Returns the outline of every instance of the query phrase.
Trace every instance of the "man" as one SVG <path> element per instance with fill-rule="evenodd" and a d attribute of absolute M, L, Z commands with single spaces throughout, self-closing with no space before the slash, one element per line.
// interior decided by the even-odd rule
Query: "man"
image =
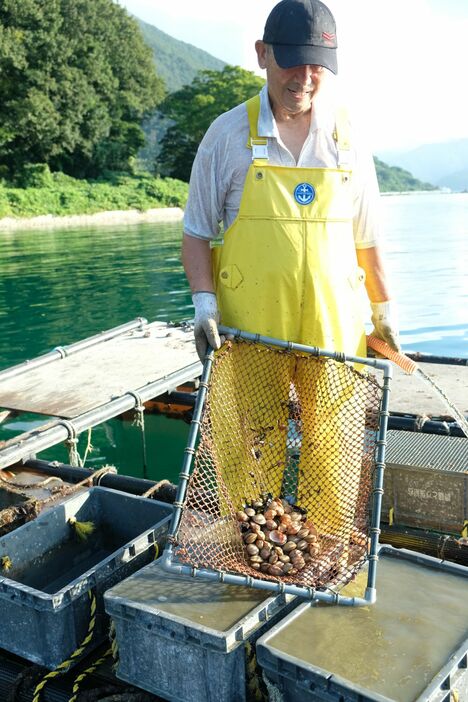
<path fill-rule="evenodd" d="M 347 123 L 338 125 L 337 115 L 320 98 L 330 73 L 337 73 L 335 21 L 329 9 L 318 0 L 282 0 L 272 11 L 266 22 L 264 37 L 255 44 L 260 68 L 266 69 L 267 85 L 260 94 L 259 106 L 252 106 L 250 117 L 256 132 L 253 136 L 245 103 L 216 119 L 202 141 L 193 168 L 185 217 L 183 262 L 192 291 L 195 310 L 195 339 L 200 358 L 204 357 L 207 342 L 216 349 L 220 346 L 217 321 L 243 329 L 343 352 L 365 354 L 364 331 L 355 293 L 364 277 L 376 335 L 399 350 L 398 334 L 378 242 L 378 189 L 372 157 L 361 150 L 353 134 L 346 134 Z M 285 243 L 292 235 L 277 225 L 292 214 L 298 230 L 306 217 L 315 229 L 324 227 L 316 220 L 328 217 L 327 233 L 308 256 L 296 260 L 297 246 Z M 272 187 L 270 209 L 259 216 L 256 205 L 266 182 L 249 167 L 257 156 L 257 164 L 282 167 L 270 176 L 293 175 L 285 203 L 280 203 L 281 194 Z M 213 279 L 211 240 L 218 235 L 221 220 L 226 233 L 216 269 L 218 278 Z M 322 188 L 328 191 L 328 212 L 309 219 L 309 211 L 320 206 Z M 313 180 L 317 172 L 306 174 L 304 168 L 320 169 L 328 181 L 319 185 Z M 330 183 L 328 177 L 340 167 L 352 171 L 345 183 L 341 174 Z M 253 210 L 238 216 L 242 193 Z M 337 220 L 347 220 L 339 234 L 329 231 L 339 228 Z M 259 142 L 252 150 L 249 135 Z M 295 186 L 302 186 L 303 194 L 295 193 Z M 254 178 L 252 183 L 247 177 L 248 171 Z"/>
<path fill-rule="evenodd" d="M 329 106 L 325 88 L 329 72 L 337 73 L 335 20 L 328 8 L 318 0 L 283 0 L 269 13 L 263 37 L 255 46 L 260 67 L 266 69 L 267 84 L 256 97 L 217 118 L 206 133 L 194 162 L 184 223 L 183 262 L 193 295 L 196 347 L 202 360 L 208 343 L 217 350 L 221 346 L 217 322 L 246 331 L 357 356 L 366 355 L 366 339 L 358 294 L 364 282 L 371 303 L 374 333 L 398 350 L 398 333 L 392 317 L 392 306 L 378 245 L 378 189 L 372 156 L 363 151 L 342 110 Z M 244 499 L 255 499 L 255 490 L 244 477 L 257 474 L 263 491 L 278 495 L 284 492 L 284 475 L 272 466 L 284 465 L 289 389 L 293 386 L 301 408 L 301 454 L 295 500 L 312 515 L 319 532 L 346 545 L 341 557 L 345 564 L 354 523 L 361 469 L 365 402 L 343 363 L 332 378 L 323 363 L 311 379 L 310 366 L 300 357 L 280 372 L 265 365 L 260 350 L 253 362 L 238 346 L 233 351 L 229 381 L 211 391 L 213 443 L 219 471 L 232 503 L 239 509 Z M 209 242 L 218 235 L 220 221 L 224 226 L 224 243 L 212 249 Z M 258 451 L 255 444 L 260 431 L 266 428 L 269 432 Z M 266 411 L 265 388 L 274 389 L 274 399 Z M 228 400 L 234 402 L 233 410 L 222 412 Z M 350 440 L 350 423 L 356 427 Z"/>

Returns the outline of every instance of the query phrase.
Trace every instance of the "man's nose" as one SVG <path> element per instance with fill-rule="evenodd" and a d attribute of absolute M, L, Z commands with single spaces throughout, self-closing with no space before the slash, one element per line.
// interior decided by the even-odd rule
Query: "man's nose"
<path fill-rule="evenodd" d="M 322 70 L 321 66 L 315 65 L 308 64 L 304 65 L 300 65 L 295 68 L 295 74 L 299 80 L 305 83 L 309 82 L 312 78 L 314 76 Z"/>
<path fill-rule="evenodd" d="M 300 81 L 306 83 L 311 79 L 312 75 L 311 65 L 300 65 L 295 68 L 295 74 Z"/>

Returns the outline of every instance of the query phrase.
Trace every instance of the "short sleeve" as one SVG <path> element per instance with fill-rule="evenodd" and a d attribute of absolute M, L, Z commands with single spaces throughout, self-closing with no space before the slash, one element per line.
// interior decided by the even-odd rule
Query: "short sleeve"
<path fill-rule="evenodd" d="M 354 145 L 355 151 L 355 161 L 353 169 L 353 188 L 354 206 L 353 229 L 356 249 L 377 246 L 380 238 L 381 222 L 380 194 L 373 157 L 370 151 L 357 139 Z"/>
<path fill-rule="evenodd" d="M 216 238 L 220 231 L 220 224 L 223 218 L 224 203 L 226 196 L 226 188 L 223 177 L 225 170 L 221 168 L 221 159 L 220 148 L 222 144 L 216 137 L 217 130 L 215 121 L 205 135 L 199 147 L 193 164 L 190 181 L 188 199 L 184 214 L 184 231 L 189 235 L 198 238 L 210 240 Z"/>

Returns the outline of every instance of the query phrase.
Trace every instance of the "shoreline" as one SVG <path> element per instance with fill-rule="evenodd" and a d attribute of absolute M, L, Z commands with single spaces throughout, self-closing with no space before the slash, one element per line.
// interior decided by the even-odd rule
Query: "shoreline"
<path fill-rule="evenodd" d="M 0 219 L 0 232 L 9 231 L 35 229 L 60 228 L 99 225 L 125 225 L 139 223 L 166 222 L 182 221 L 183 215 L 183 208 L 175 207 L 169 208 L 155 208 L 144 211 L 134 210 L 119 210 L 99 212 L 93 214 L 71 215 L 60 216 L 56 215 L 41 215 L 33 217 L 7 217 Z"/>

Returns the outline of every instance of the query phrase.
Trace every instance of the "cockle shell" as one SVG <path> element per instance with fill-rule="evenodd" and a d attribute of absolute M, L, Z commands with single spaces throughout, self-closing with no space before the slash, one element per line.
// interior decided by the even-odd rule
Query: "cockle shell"
<path fill-rule="evenodd" d="M 254 532 L 247 532 L 244 537 L 244 541 L 246 544 L 250 544 L 254 543 L 257 539 L 257 534 Z"/>
<path fill-rule="evenodd" d="M 279 576 L 283 574 L 283 566 L 278 565 L 274 564 L 269 566 L 268 573 L 273 576 Z"/>
<path fill-rule="evenodd" d="M 286 543 L 287 542 L 287 538 L 285 534 L 277 530 L 270 532 L 270 539 L 273 543 L 282 545 Z"/>
<path fill-rule="evenodd" d="M 285 553 L 289 553 L 294 550 L 296 549 L 296 545 L 294 542 L 290 541 L 288 541 L 283 547 L 284 554 Z"/>
<path fill-rule="evenodd" d="M 296 524 L 292 523 L 287 527 L 286 532 L 286 533 L 291 535 L 295 535 L 300 531 L 300 527 L 299 524 Z"/>

